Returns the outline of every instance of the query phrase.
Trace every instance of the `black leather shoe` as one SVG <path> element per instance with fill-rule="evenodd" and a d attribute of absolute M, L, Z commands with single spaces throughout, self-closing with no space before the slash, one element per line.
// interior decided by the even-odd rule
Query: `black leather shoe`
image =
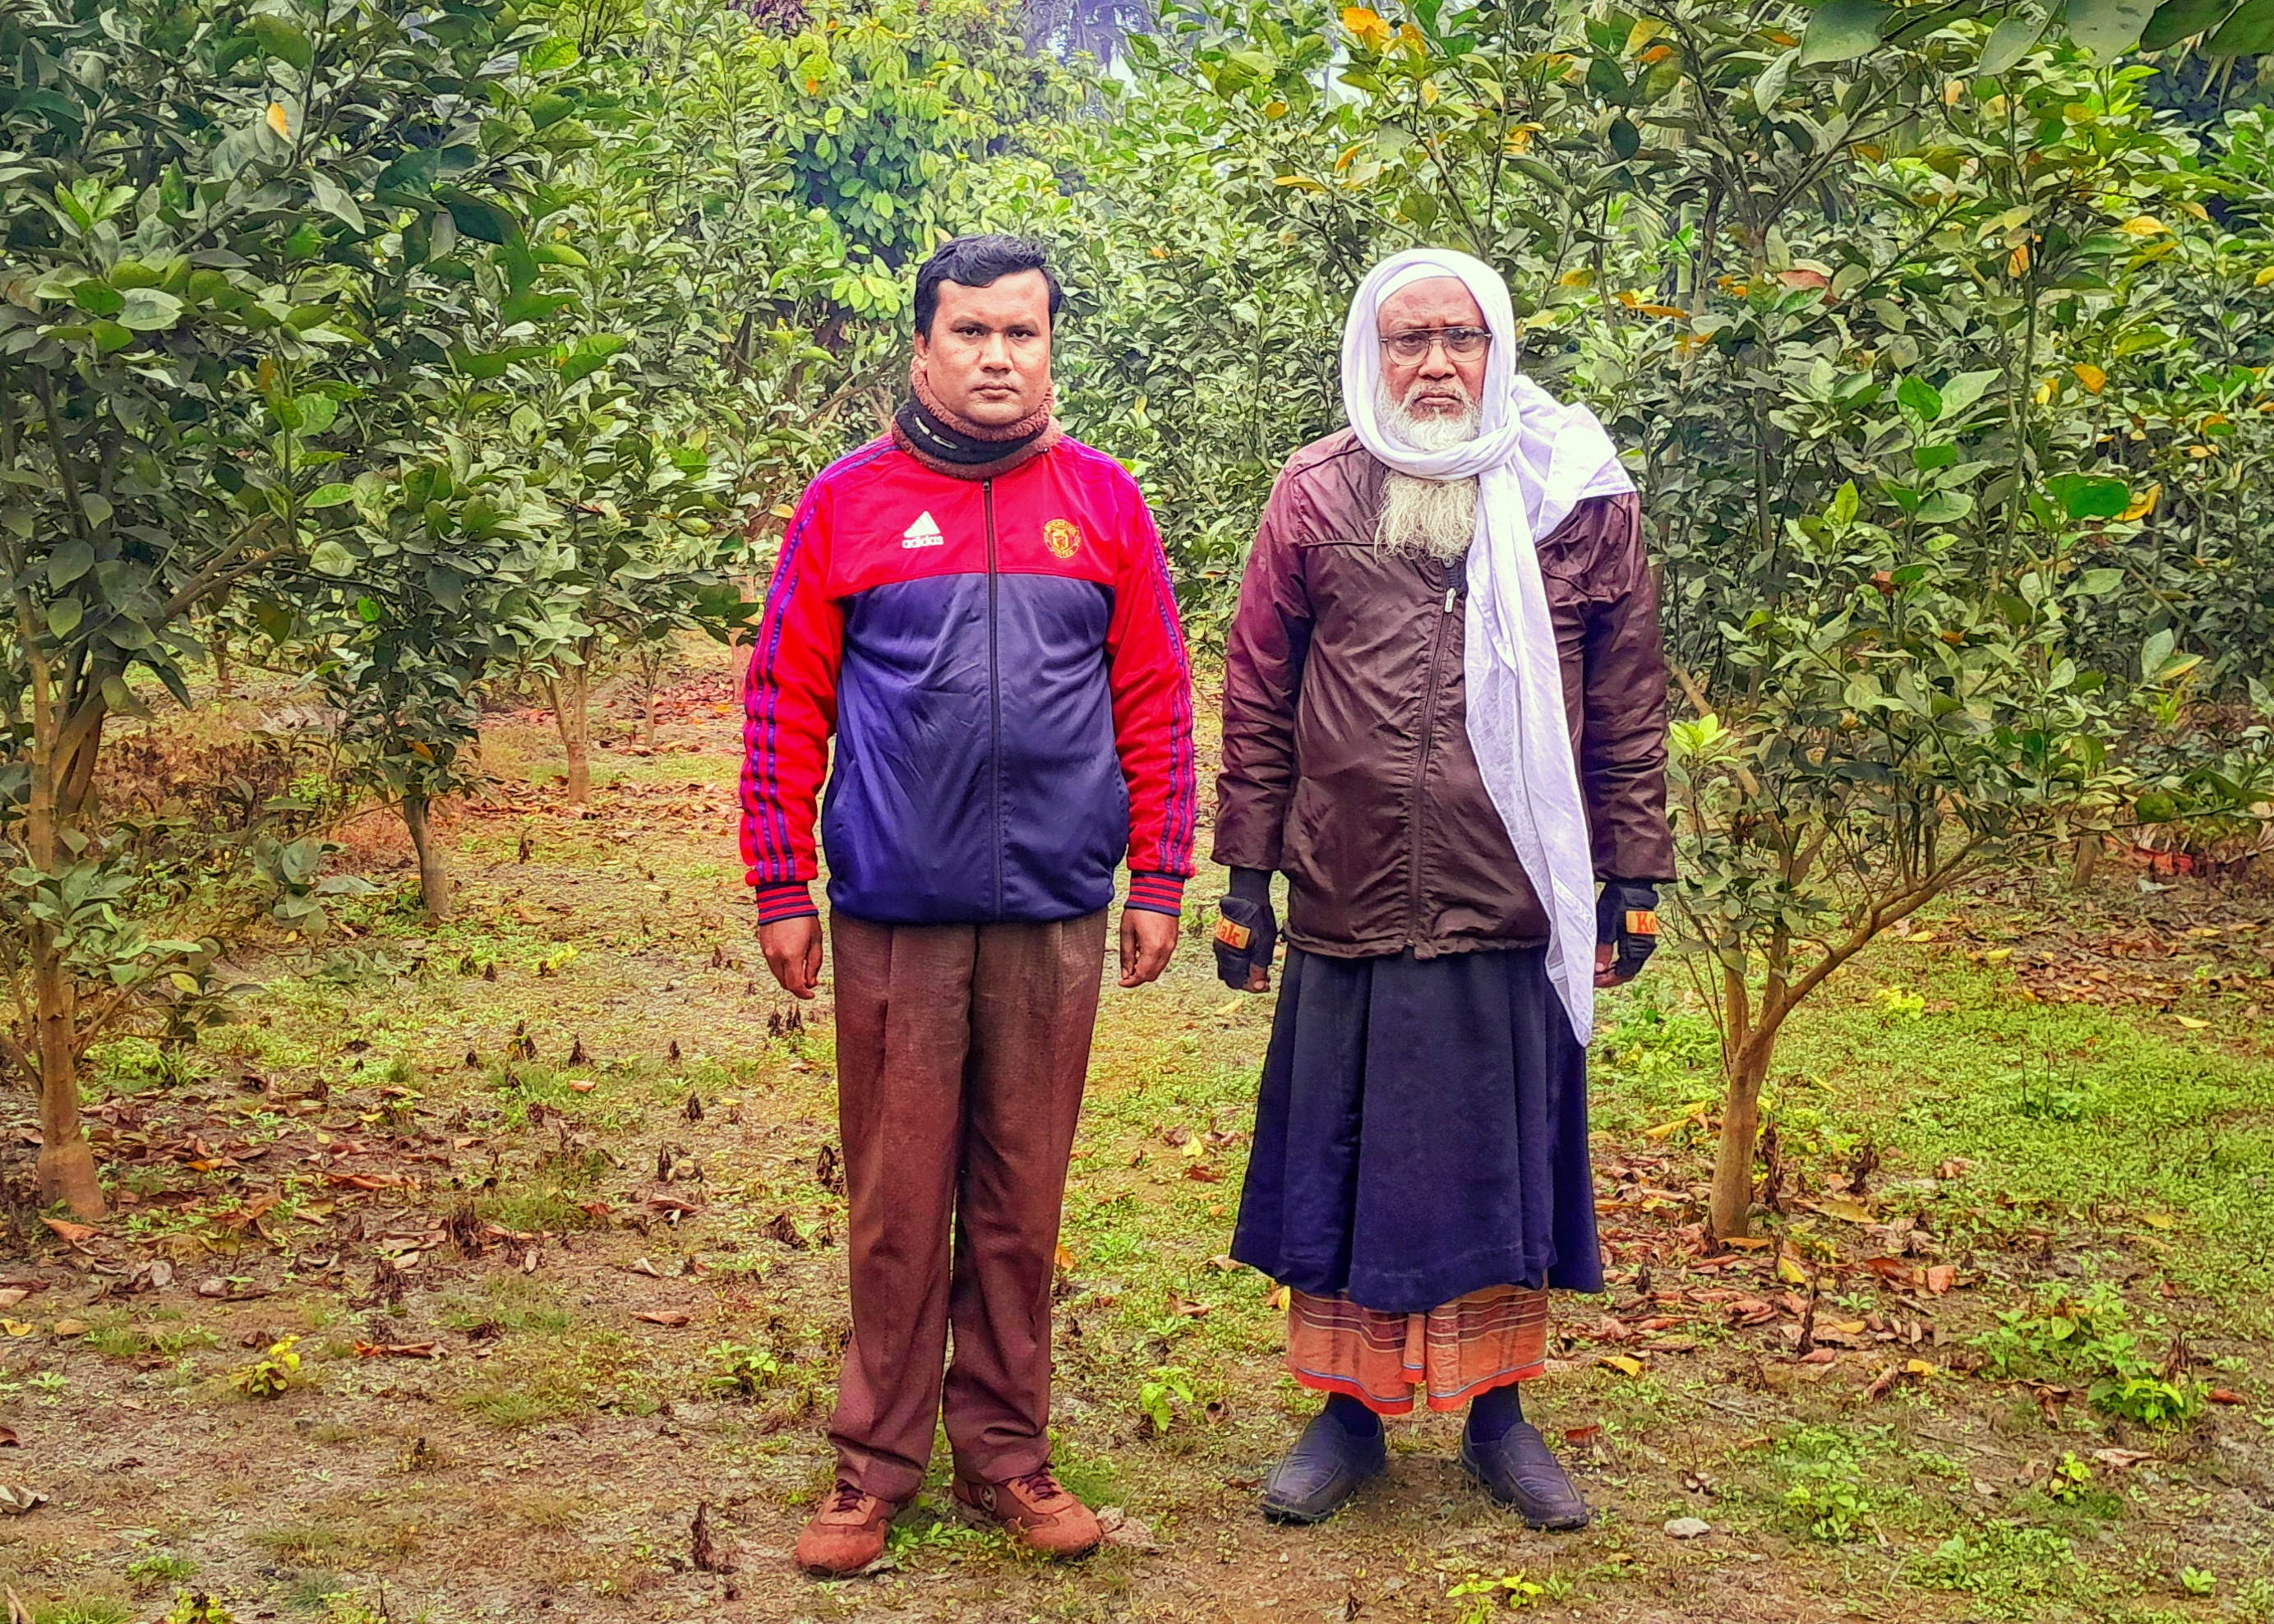
<path fill-rule="evenodd" d="M 1337 1512 L 1361 1484 L 1384 1470 L 1387 1463 L 1386 1437 L 1379 1425 L 1369 1436 L 1355 1437 L 1337 1420 L 1322 1410 L 1272 1471 L 1263 1490 L 1262 1508 L 1267 1520 L 1276 1522 L 1316 1523 Z"/>
<path fill-rule="evenodd" d="M 1517 1510 L 1529 1527 L 1543 1530 L 1573 1530 L 1586 1526 L 1591 1512 L 1534 1425 L 1518 1421 L 1499 1440 L 1482 1444 L 1465 1431 L 1459 1454 L 1461 1466 L 1496 1502 Z"/>

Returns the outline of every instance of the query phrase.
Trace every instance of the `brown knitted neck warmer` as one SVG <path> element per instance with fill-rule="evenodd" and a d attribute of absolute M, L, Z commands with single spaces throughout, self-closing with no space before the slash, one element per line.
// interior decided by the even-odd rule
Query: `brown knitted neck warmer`
<path fill-rule="evenodd" d="M 949 410 L 937 397 L 920 367 L 911 366 L 911 397 L 895 416 L 892 435 L 897 446 L 924 466 L 947 477 L 980 481 L 1002 477 L 1047 452 L 1062 434 L 1053 415 L 1055 388 L 1048 391 L 1035 410 L 1013 424 L 998 426 L 978 425 Z"/>

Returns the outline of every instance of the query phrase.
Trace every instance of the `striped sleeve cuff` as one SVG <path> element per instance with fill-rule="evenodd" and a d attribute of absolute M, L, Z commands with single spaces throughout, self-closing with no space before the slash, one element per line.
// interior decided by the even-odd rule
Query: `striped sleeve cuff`
<path fill-rule="evenodd" d="M 1181 915 L 1185 880 L 1182 876 L 1154 872 L 1132 872 L 1126 906 L 1144 911 Z"/>
<path fill-rule="evenodd" d="M 817 916 L 818 911 L 811 898 L 807 883 L 789 882 L 759 885 L 755 889 L 759 923 L 764 925 L 801 916 Z"/>

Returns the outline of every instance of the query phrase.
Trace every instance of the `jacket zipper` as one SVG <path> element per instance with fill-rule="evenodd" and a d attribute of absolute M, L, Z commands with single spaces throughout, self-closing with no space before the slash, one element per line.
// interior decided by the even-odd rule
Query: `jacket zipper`
<path fill-rule="evenodd" d="M 990 695 L 990 836 L 994 862 L 994 914 L 999 921 L 1004 911 L 1002 772 L 1001 769 L 1001 714 L 998 646 L 997 533 L 991 478 L 982 481 L 987 562 Z"/>
<path fill-rule="evenodd" d="M 1457 588 L 1448 586 L 1444 605 L 1434 628 L 1421 722 L 1421 737 L 1410 811 L 1410 863 L 1408 946 L 1416 946 L 1419 944 L 1419 919 L 1421 902 L 1421 882 L 1424 807 L 1434 735 L 1434 717 L 1447 628 L 1450 622 Z"/>

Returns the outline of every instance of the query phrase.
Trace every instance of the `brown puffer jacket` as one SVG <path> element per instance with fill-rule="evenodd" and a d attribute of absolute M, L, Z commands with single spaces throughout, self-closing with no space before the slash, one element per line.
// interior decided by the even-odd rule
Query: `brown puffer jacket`
<path fill-rule="evenodd" d="M 1548 923 L 1481 780 L 1466 733 L 1460 573 L 1434 560 L 1382 555 L 1374 541 L 1387 470 L 1345 430 L 1303 449 L 1283 470 L 1263 515 L 1228 643 L 1214 858 L 1227 866 L 1282 870 L 1291 881 L 1286 939 L 1302 949 L 1339 958 L 1540 946 Z M 1597 877 L 1661 882 L 1673 875 L 1665 806 L 1667 693 L 1655 591 L 1640 541 L 1638 500 L 1630 495 L 1585 500 L 1538 549 L 1554 619 Z"/>

